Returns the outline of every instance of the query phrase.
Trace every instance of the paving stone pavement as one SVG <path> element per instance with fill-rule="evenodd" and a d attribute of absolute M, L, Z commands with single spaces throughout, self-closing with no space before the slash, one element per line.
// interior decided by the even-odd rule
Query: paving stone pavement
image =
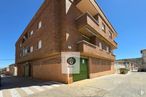
<path fill-rule="evenodd" d="M 47 82 L 36 80 L 31 79 L 27 78 L 13 77 L 3 77 L 2 80 L 2 86 L 0 88 L 0 97 L 22 97 L 29 96 L 35 94 L 40 93 L 44 91 L 48 91 L 52 89 L 60 87 L 61 85 L 65 85 L 64 84 L 56 82 L 51 82 L 53 81 Z"/>
<path fill-rule="evenodd" d="M 48 91 L 54 88 L 56 88 L 60 86 L 61 85 L 44 85 L 40 86 L 33 86 L 25 87 L 17 88 L 0 90 L 0 97 L 22 97 L 29 96 L 33 94 L 40 93 L 44 91 Z"/>
<path fill-rule="evenodd" d="M 89 79 L 73 83 L 74 84 L 67 85 L 61 84 L 55 87 L 53 83 L 52 87 L 51 85 L 47 86 L 44 85 L 40 86 L 35 86 L 35 85 L 24 88 L 20 87 L 21 88 L 8 89 L 0 91 L 0 97 L 142 97 L 146 97 L 146 73 L 142 72 L 130 72 L 129 74 L 123 75 L 116 74 L 100 77 L 92 79 Z M 2 95 L 3 93 L 3 96 Z"/>
<path fill-rule="evenodd" d="M 56 89 L 51 89 L 53 90 L 43 92 L 39 94 L 35 94 L 30 96 L 31 97 L 146 97 L 146 73 L 142 72 L 131 72 L 125 75 L 122 75 L 116 74 L 100 77 L 93 79 L 86 80 L 73 83 L 74 84 L 62 86 Z"/>

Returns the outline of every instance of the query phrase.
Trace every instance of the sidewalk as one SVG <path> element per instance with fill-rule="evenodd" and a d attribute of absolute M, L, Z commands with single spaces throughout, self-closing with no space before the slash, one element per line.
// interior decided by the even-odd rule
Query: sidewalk
<path fill-rule="evenodd" d="M 100 77 L 93 79 L 85 80 L 73 83 L 74 84 L 69 85 L 65 85 L 49 91 L 45 91 L 41 93 L 30 96 L 28 97 L 146 97 L 146 83 L 145 85 L 146 77 L 146 73 L 132 72 L 129 73 L 125 75 L 116 74 Z"/>

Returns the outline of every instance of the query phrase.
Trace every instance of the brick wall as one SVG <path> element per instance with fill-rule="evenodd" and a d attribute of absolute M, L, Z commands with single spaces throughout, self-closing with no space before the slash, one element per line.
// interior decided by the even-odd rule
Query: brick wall
<path fill-rule="evenodd" d="M 60 57 L 56 58 L 50 59 L 46 59 L 40 60 L 33 62 L 33 78 L 44 80 L 49 81 L 47 80 L 52 81 L 57 81 L 66 83 L 68 82 L 67 77 L 67 75 L 63 74 L 61 70 L 61 68 Z"/>
<path fill-rule="evenodd" d="M 90 78 L 92 78 L 100 76 L 114 73 L 114 66 L 113 62 L 108 60 L 102 59 L 93 58 L 89 58 L 89 66 Z"/>

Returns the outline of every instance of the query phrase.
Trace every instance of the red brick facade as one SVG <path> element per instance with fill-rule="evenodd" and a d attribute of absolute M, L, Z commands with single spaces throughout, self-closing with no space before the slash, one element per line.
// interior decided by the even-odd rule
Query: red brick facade
<path fill-rule="evenodd" d="M 117 34 L 114 29 L 105 16 L 99 7 L 95 2 L 87 1 L 94 4 L 92 6 L 87 4 L 86 4 L 86 0 L 75 0 L 71 4 L 71 0 L 45 0 L 44 4 L 41 7 L 23 33 L 18 40 L 16 44 L 16 63 L 18 67 L 18 76 L 30 75 L 28 76 L 38 79 L 45 80 L 60 81 L 58 82 L 70 83 L 74 81 L 72 75 L 67 75 L 62 74 L 61 69 L 61 52 L 69 52 L 67 51 L 80 52 L 82 57 L 86 57 L 88 60 L 89 74 L 89 78 L 93 78 L 99 76 L 114 73 L 113 64 L 115 57 L 112 52 L 118 45 L 114 42 L 114 38 L 118 35 Z M 82 5 L 82 3 L 89 7 L 90 11 L 83 12 L 84 8 Z M 25 74 L 25 70 L 28 69 L 27 64 L 29 64 L 29 74 Z M 102 28 L 104 22 L 105 29 Z M 96 7 L 96 11 L 94 8 L 94 11 L 92 7 Z"/>

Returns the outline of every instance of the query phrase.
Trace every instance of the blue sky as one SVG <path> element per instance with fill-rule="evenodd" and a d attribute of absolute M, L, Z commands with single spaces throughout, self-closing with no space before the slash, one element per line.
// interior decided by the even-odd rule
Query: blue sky
<path fill-rule="evenodd" d="M 115 53 L 117 57 L 117 59 L 126 58 L 140 57 L 140 50 L 146 48 L 146 42 L 145 44 L 146 38 L 146 23 L 145 25 L 146 17 L 146 0 L 97 0 L 97 1 L 103 10 L 110 21 L 118 32 L 118 37 L 116 40 L 119 45 L 117 50 L 115 50 Z M 43 2 L 43 0 L 1 0 L 0 5 L 0 37 L 1 35 L 0 42 L 0 67 L 4 67 L 12 63 L 14 63 L 15 55 L 15 43 L 23 31 L 34 15 L 40 6 Z"/>
<path fill-rule="evenodd" d="M 0 0 L 0 33 L 1 38 L 0 39 L 0 67 L 4 67 L 10 64 L 15 62 L 15 44 L 18 38 L 21 34 L 34 15 L 39 8 L 40 6 L 43 2 L 43 0 Z"/>
<path fill-rule="evenodd" d="M 118 37 L 116 40 L 118 44 L 118 49 L 114 51 L 117 57 L 117 59 L 126 58 L 132 58 L 141 57 L 140 50 L 146 48 L 146 11 L 146 0 L 97 0 L 101 7 L 104 11 L 106 15 L 109 19 L 117 31 L 118 33 Z"/>

